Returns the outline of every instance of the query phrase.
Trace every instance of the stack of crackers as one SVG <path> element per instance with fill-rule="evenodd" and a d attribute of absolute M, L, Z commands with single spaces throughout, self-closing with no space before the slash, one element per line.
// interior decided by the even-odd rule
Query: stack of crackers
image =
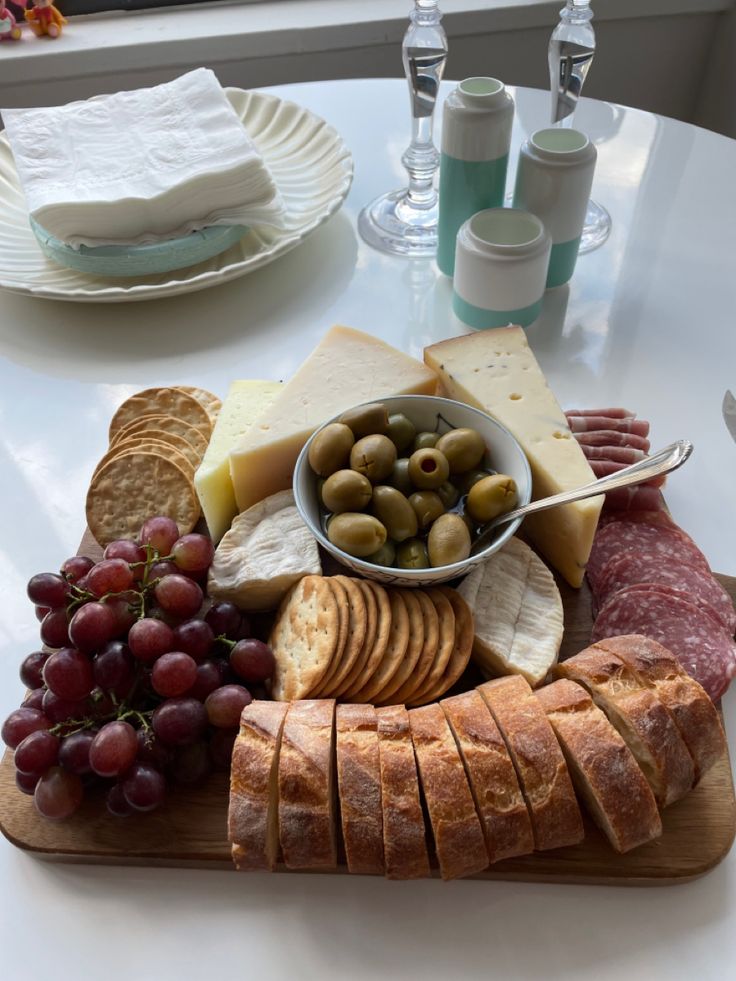
<path fill-rule="evenodd" d="M 420 705 L 437 699 L 456 683 L 467 666 L 472 649 L 474 630 L 472 612 L 463 598 L 453 589 L 445 586 L 423 589 L 385 588 L 374 582 L 341 575 L 326 577 L 309 574 L 293 586 L 280 605 L 270 637 L 276 663 L 272 687 L 273 698 L 282 701 L 309 698 L 334 698 L 355 703 Z"/>
<path fill-rule="evenodd" d="M 128 398 L 118 409 L 112 419 L 109 432 L 110 446 L 94 472 L 86 500 L 86 514 L 89 527 L 98 542 L 103 546 L 116 539 L 135 537 L 144 521 L 153 515 L 166 515 L 176 521 L 182 535 L 191 531 L 200 517 L 200 506 L 194 485 L 194 475 L 207 448 L 221 403 L 218 397 L 199 388 L 182 386 L 147 389 Z"/>

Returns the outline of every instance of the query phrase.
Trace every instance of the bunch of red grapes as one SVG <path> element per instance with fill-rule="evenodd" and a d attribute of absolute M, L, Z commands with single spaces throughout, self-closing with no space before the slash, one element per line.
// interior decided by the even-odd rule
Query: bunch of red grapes
<path fill-rule="evenodd" d="M 206 608 L 204 586 L 214 552 L 210 538 L 199 534 L 180 535 L 175 521 L 159 515 L 144 522 L 137 540 L 121 540 L 109 543 L 100 562 L 79 555 L 65 561 L 59 574 L 42 573 L 29 580 L 28 593 L 41 622 L 40 639 L 49 650 L 28 654 L 20 668 L 21 681 L 31 690 L 22 706 L 10 714 L 2 728 L 2 740 L 13 749 L 18 789 L 34 797 L 35 806 L 44 817 L 62 820 L 77 811 L 89 786 L 107 786 L 106 807 L 115 817 L 154 810 L 164 801 L 167 783 L 194 785 L 215 769 L 228 770 L 242 710 L 253 698 L 245 683 L 262 695 L 261 684 L 273 674 L 274 658 L 269 646 L 252 637 L 249 621 L 231 602 L 214 602 Z"/>

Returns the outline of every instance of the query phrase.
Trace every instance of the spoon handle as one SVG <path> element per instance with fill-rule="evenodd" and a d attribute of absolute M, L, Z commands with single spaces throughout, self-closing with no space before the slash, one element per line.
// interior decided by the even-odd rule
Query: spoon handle
<path fill-rule="evenodd" d="M 602 478 L 576 489 L 538 500 L 497 517 L 487 524 L 473 544 L 473 554 L 488 544 L 488 539 L 498 526 L 533 513 L 602 494 L 615 489 L 641 483 L 679 468 L 692 454 L 693 444 L 686 440 L 679 440 L 656 453 L 611 475 Z"/>

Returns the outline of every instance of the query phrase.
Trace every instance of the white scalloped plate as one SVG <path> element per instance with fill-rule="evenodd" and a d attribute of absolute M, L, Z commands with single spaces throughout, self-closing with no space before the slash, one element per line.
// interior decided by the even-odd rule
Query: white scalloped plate
<path fill-rule="evenodd" d="M 322 119 L 298 105 L 267 94 L 230 88 L 225 91 L 264 158 L 283 197 L 287 214 L 286 231 L 250 230 L 236 245 L 212 259 L 179 271 L 128 280 L 98 277 L 55 265 L 43 255 L 30 228 L 27 211 L 7 138 L 0 133 L 0 288 L 45 298 L 83 302 L 115 302 L 153 299 L 198 290 L 232 280 L 267 264 L 296 246 L 340 208 L 350 188 L 353 175 L 353 158 L 338 133 Z"/>

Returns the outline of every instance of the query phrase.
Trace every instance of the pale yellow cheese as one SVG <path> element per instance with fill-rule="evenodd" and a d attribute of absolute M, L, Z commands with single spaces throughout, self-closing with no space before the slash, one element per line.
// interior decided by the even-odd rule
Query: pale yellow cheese
<path fill-rule="evenodd" d="M 533 478 L 533 500 L 576 488 L 593 481 L 595 477 L 580 447 L 570 431 L 564 415 L 529 346 L 523 328 L 505 327 L 454 338 L 428 347 L 424 352 L 425 362 L 438 373 L 443 388 L 450 397 L 480 408 L 508 428 L 519 441 L 529 460 Z M 575 587 L 581 586 L 603 501 L 603 497 L 595 497 L 527 517 L 521 527 L 548 561 Z"/>
<path fill-rule="evenodd" d="M 242 438 L 253 422 L 273 400 L 283 387 L 280 382 L 266 381 L 233 381 L 224 401 L 213 430 L 208 447 L 194 478 L 195 486 L 209 531 L 214 541 L 218 542 L 230 527 L 232 520 L 238 512 L 230 474 L 229 455 L 231 450 Z"/>
<path fill-rule="evenodd" d="M 290 487 L 297 456 L 309 437 L 320 424 L 354 405 L 395 394 L 434 394 L 437 382 L 435 374 L 423 364 L 370 335 L 346 327 L 336 326 L 329 330 L 320 343 L 287 384 L 277 399 L 263 412 L 230 455 L 230 470 L 238 508 L 243 511 L 272 494 Z"/>

